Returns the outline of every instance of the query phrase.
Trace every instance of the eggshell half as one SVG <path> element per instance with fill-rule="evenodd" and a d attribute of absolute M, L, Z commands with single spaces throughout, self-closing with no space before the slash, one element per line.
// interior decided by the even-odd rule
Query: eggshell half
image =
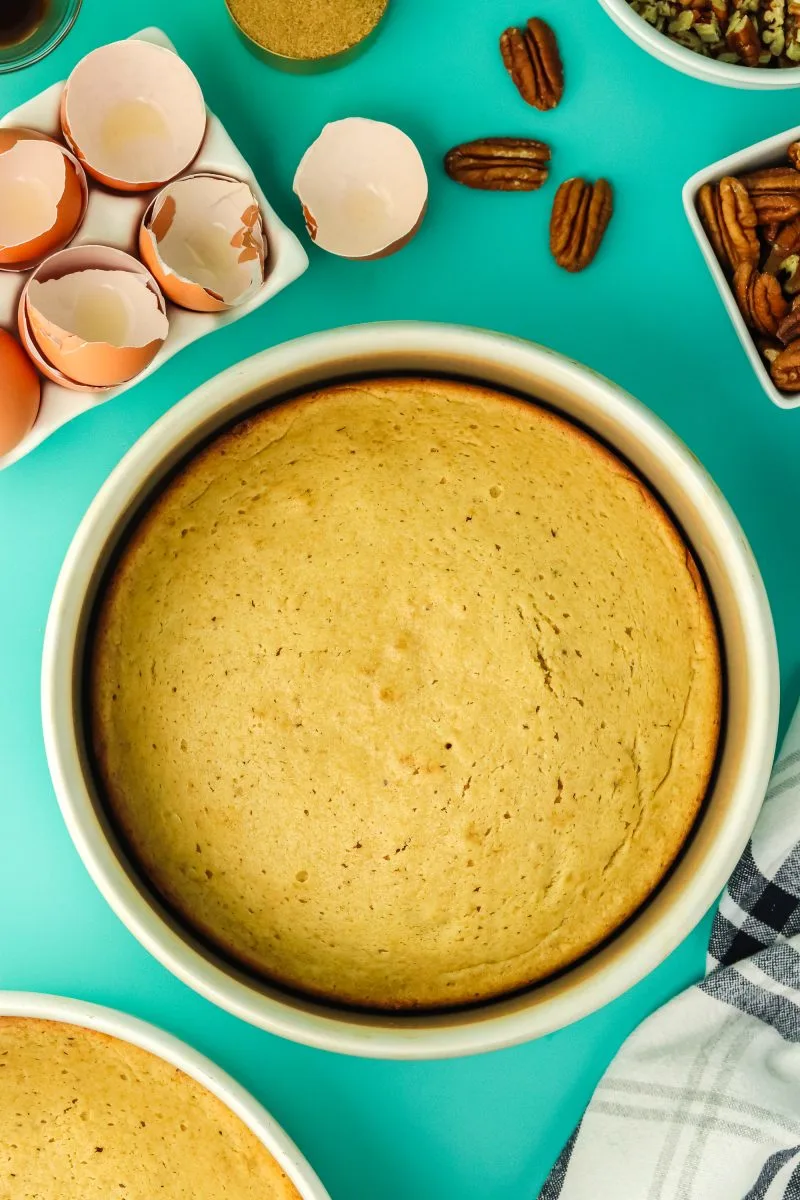
<path fill-rule="evenodd" d="M 84 217 L 88 200 L 88 189 L 83 168 L 68 150 L 50 138 L 32 130 L 0 128 L 0 269 L 25 270 L 66 245 L 74 236 Z"/>
<path fill-rule="evenodd" d="M 61 124 L 66 140 L 89 174 L 108 186 L 123 191 L 144 191 L 159 187 L 185 170 L 197 155 L 205 133 L 207 114 L 200 86 L 187 65 L 172 51 L 145 41 L 131 39 L 108 44 L 90 53 L 75 67 L 66 84 L 61 103 Z"/>
<path fill-rule="evenodd" d="M 302 207 L 309 234 L 318 246 L 334 254 L 354 259 L 371 259 L 393 253 L 407 243 L 419 227 L 427 206 L 428 182 L 421 156 L 411 139 L 395 126 L 382 122 L 354 117 L 330 123 L 306 152 L 298 166 L 293 185 Z"/>
<path fill-rule="evenodd" d="M 40 350 L 34 339 L 30 328 L 25 301 L 24 292 L 18 308 L 18 328 L 20 340 L 26 352 L 38 372 L 47 379 L 55 383 L 66 390 L 83 393 L 102 393 L 108 391 L 108 387 L 93 387 L 81 384 L 69 379 L 49 363 Z"/>
<path fill-rule="evenodd" d="M 41 395 L 41 384 L 35 369 L 19 343 L 10 333 L 0 329 L 0 455 L 7 453 L 18 445 L 33 427 L 39 410 Z"/>
<path fill-rule="evenodd" d="M 262 218 L 257 200 L 246 183 L 216 174 L 206 173 L 185 177 L 167 185 L 156 197 L 145 214 L 140 229 L 139 246 L 141 256 L 167 297 L 175 303 L 193 311 L 219 312 L 243 303 L 257 292 L 264 282 L 266 244 Z"/>
<path fill-rule="evenodd" d="M 93 388 L 115 386 L 141 373 L 154 358 L 169 333 L 164 299 L 150 273 L 136 260 L 120 251 L 104 247 L 77 247 L 52 256 L 30 277 L 20 303 L 20 331 L 27 331 L 41 354 L 61 375 L 75 383 Z"/>

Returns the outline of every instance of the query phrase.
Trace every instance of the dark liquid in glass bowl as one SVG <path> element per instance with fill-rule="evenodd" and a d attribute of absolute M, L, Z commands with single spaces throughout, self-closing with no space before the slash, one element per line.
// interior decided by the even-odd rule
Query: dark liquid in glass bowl
<path fill-rule="evenodd" d="M 0 0 L 0 48 L 21 44 L 39 28 L 45 19 L 51 0 Z"/>

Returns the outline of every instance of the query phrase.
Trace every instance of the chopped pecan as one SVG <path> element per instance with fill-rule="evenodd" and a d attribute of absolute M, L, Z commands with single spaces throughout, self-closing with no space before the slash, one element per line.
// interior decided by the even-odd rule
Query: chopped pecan
<path fill-rule="evenodd" d="M 786 294 L 796 299 L 800 293 L 800 255 L 796 254 L 791 254 L 780 265 L 779 272 L 783 277 L 783 289 Z"/>
<path fill-rule="evenodd" d="M 539 189 L 547 179 L 551 153 L 548 144 L 528 138 L 490 137 L 460 144 L 449 151 L 444 160 L 445 170 L 452 179 L 469 187 L 486 190 L 507 191 L 529 191 Z"/>
<path fill-rule="evenodd" d="M 595 257 L 613 212 L 613 196 L 610 184 L 604 179 L 598 180 L 594 185 L 580 178 L 573 178 L 561 184 L 554 199 L 550 228 L 550 243 L 551 251 L 558 265 L 571 272 L 577 272 L 586 268 Z"/>
<path fill-rule="evenodd" d="M 789 145 L 787 152 L 787 156 L 792 166 L 796 169 L 800 170 L 800 142 L 796 141 Z"/>
<path fill-rule="evenodd" d="M 784 165 L 757 170 L 740 177 L 742 183 L 752 196 L 760 194 L 779 194 L 800 192 L 800 172 L 789 165 Z"/>
<path fill-rule="evenodd" d="M 789 64 L 796 67 L 800 61 L 800 9 L 790 1 L 788 5 L 785 27 L 785 54 Z"/>
<path fill-rule="evenodd" d="M 783 348 L 781 344 L 776 338 L 766 337 L 759 337 L 756 341 L 757 347 L 762 356 L 767 362 L 771 364 Z"/>
<path fill-rule="evenodd" d="M 500 37 L 500 49 L 504 64 L 523 99 L 532 106 L 545 112 L 556 107 L 562 98 L 564 89 L 564 71 L 555 35 L 549 25 L 539 18 L 530 18 L 525 29 L 510 27 Z"/>
<path fill-rule="evenodd" d="M 800 338 L 800 309 L 793 306 L 788 313 L 779 324 L 776 332 L 776 336 L 785 346 Z"/>
<path fill-rule="evenodd" d="M 719 182 L 719 203 L 720 223 L 723 241 L 731 267 L 735 269 L 740 263 L 747 262 L 754 264 L 758 262 L 760 255 L 760 245 L 756 231 L 757 217 L 753 202 L 741 181 L 731 176 L 726 176 Z"/>
<path fill-rule="evenodd" d="M 770 373 L 773 381 L 779 389 L 788 392 L 800 392 L 800 341 L 794 341 L 779 353 L 770 364 Z"/>
<path fill-rule="evenodd" d="M 775 276 L 759 272 L 751 263 L 743 262 L 737 267 L 733 281 L 733 289 L 738 305 L 747 324 L 757 332 L 769 336 L 775 336 L 780 323 L 789 311 L 789 305 Z"/>
<path fill-rule="evenodd" d="M 764 49 L 755 19 L 748 13 L 739 11 L 734 13 L 729 22 L 726 33 L 726 43 L 730 52 L 735 53 L 747 67 L 757 67 Z"/>
<path fill-rule="evenodd" d="M 785 224 L 769 225 L 762 228 L 762 236 L 771 250 L 764 265 L 764 270 L 774 274 L 778 273 L 784 260 L 789 256 L 800 252 L 800 215 Z"/>

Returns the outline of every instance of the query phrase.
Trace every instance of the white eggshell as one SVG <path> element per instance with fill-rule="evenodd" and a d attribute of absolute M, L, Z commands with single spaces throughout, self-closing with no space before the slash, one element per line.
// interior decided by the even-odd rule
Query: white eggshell
<path fill-rule="evenodd" d="M 329 123 L 306 152 L 298 166 L 294 181 L 294 190 L 301 202 L 309 234 L 318 246 L 334 254 L 355 259 L 368 259 L 392 253 L 406 243 L 419 227 L 427 204 L 428 182 L 421 156 L 411 139 L 396 127 L 383 122 L 354 117 Z"/>
<path fill-rule="evenodd" d="M 114 386 L 139 374 L 157 353 L 169 332 L 164 299 L 150 274 L 139 262 L 123 252 L 106 247 L 76 247 L 51 257 L 32 275 L 23 294 L 24 315 L 21 319 L 21 332 L 26 325 L 41 354 L 60 374 L 77 383 L 91 387 Z"/>
<path fill-rule="evenodd" d="M 140 236 L 140 254 L 166 295 L 175 303 L 195 311 L 219 311 L 236 306 L 251 298 L 263 284 L 266 244 L 259 204 L 249 186 L 242 181 L 207 173 L 185 177 L 167 185 L 154 200 L 143 218 Z"/>
<path fill-rule="evenodd" d="M 61 106 L 62 128 L 67 141 L 88 172 L 107 185 L 121 190 L 140 191 L 160 186 L 183 171 L 197 155 L 205 133 L 207 115 L 200 86 L 187 65 L 172 51 L 145 41 L 128 40 L 107 44 L 90 53 L 75 67 L 66 84 Z"/>

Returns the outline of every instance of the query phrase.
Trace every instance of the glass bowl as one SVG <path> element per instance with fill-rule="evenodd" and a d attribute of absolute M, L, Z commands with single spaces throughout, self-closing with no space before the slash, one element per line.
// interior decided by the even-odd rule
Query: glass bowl
<path fill-rule="evenodd" d="M 29 66 L 43 58 L 59 45 L 75 23 L 83 0 L 45 0 L 42 20 L 29 34 L 13 44 L 7 45 L 0 44 L 0 75 Z"/>

